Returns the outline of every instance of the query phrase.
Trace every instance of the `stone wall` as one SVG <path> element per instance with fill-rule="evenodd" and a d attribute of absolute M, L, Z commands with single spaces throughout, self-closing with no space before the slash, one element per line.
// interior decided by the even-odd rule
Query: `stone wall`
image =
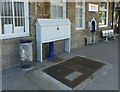
<path fill-rule="evenodd" d="M 75 17 L 76 19 L 75 13 L 75 9 L 76 5 L 75 7 L 75 2 L 68 2 L 67 5 L 67 17 L 71 20 L 72 24 L 72 29 L 71 38 L 72 36 L 71 41 L 71 47 L 72 49 L 77 48 L 81 48 L 79 47 L 84 46 L 84 37 L 89 37 L 91 35 L 90 28 L 88 26 L 88 22 L 91 21 L 92 18 L 94 17 L 96 19 L 97 23 L 98 26 L 99 18 L 99 13 L 93 13 L 88 11 L 89 3 L 95 4 L 99 5 L 99 2 L 86 2 L 85 5 L 85 29 L 83 30 L 76 30 L 75 27 Z M 96 33 L 96 39 L 97 41 L 101 40 L 101 33 L 100 35 L 101 30 L 108 29 L 110 29 L 110 27 L 99 28 L 99 26 Z M 111 23 L 112 19 L 112 10 L 111 12 L 112 8 L 111 3 L 108 4 L 110 4 L 109 7 L 109 24 Z"/>
<path fill-rule="evenodd" d="M 35 23 L 37 18 L 50 18 L 50 3 L 48 2 L 30 2 L 29 4 L 30 26 L 30 35 L 29 37 L 13 38 L 15 39 L 2 40 L 2 68 L 5 68 L 10 67 L 16 65 L 18 65 L 20 61 L 19 56 L 19 51 L 18 41 L 21 39 L 28 39 L 33 41 L 33 49 L 34 63 L 36 60 L 36 43 L 35 34 L 36 36 L 35 29 Z M 99 20 L 99 14 L 97 13 L 90 13 L 88 10 L 88 2 L 86 3 L 85 12 L 85 16 L 86 26 L 85 30 L 75 30 L 75 3 L 73 2 L 67 2 L 67 18 L 69 18 L 72 24 L 71 29 L 71 49 L 78 48 L 79 48 L 84 45 L 84 38 L 85 36 L 89 36 L 90 34 L 88 25 L 88 21 L 89 21 L 93 18 L 91 17 L 95 17 L 98 22 Z M 58 42 L 54 42 L 55 52 L 56 54 L 61 53 L 64 51 L 64 41 L 56 41 Z M 45 44 L 43 44 L 43 58 L 46 58 L 48 54 L 49 50 L 49 44 L 47 43 Z M 108 29 L 111 27 L 107 27 L 103 28 L 99 28 L 97 31 L 97 35 L 99 41 L 100 38 L 100 31 L 104 29 Z M 111 10 L 112 6 L 110 4 L 109 13 L 109 24 L 111 21 L 112 14 L 110 10 Z M 99 5 L 99 3 L 97 2 L 95 3 Z"/>

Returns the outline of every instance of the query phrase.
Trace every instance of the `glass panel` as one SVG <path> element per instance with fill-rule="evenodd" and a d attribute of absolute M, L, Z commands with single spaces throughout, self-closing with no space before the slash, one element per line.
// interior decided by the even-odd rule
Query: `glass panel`
<path fill-rule="evenodd" d="M 18 3 L 16 1 L 14 4 L 14 16 L 18 16 L 18 11 L 19 11 L 18 7 Z"/>
<path fill-rule="evenodd" d="M 76 17 L 80 16 L 78 15 L 79 13 L 78 14 L 79 8 L 76 8 Z"/>
<path fill-rule="evenodd" d="M 18 16 L 19 14 L 18 15 L 19 11 L 18 4 L 16 1 L 14 4 L 14 12 L 15 16 Z"/>
<path fill-rule="evenodd" d="M 2 35 L 4 33 L 3 29 L 4 30 L 5 19 L 2 18 L 1 20 L 2 28 Z"/>
<path fill-rule="evenodd" d="M 24 26 L 24 19 L 23 21 L 24 15 L 24 3 L 22 2 L 14 2 L 14 6 L 15 18 L 15 26 Z"/>
<path fill-rule="evenodd" d="M 63 14 L 63 10 L 65 2 L 64 4 L 63 1 L 64 0 L 51 0 L 51 18 L 63 18 L 64 17 Z"/>
<path fill-rule="evenodd" d="M 6 2 L 4 2 L 3 9 L 3 16 L 7 16 L 7 9 L 6 4 L 7 6 Z"/>
<path fill-rule="evenodd" d="M 79 12 L 78 14 L 80 14 L 77 16 L 82 17 L 83 17 L 83 9 L 79 9 L 78 13 Z"/>
<path fill-rule="evenodd" d="M 63 18 L 63 7 L 58 7 L 60 6 L 57 7 L 58 13 L 58 18 Z"/>
<path fill-rule="evenodd" d="M 0 15 L 5 16 L 12 16 L 13 15 L 12 11 L 13 13 L 12 8 L 12 2 L 2 2 L 2 14 Z"/>
<path fill-rule="evenodd" d="M 82 27 L 83 23 L 82 20 L 83 22 L 83 8 L 81 8 L 82 2 L 78 2 L 78 3 L 80 6 L 76 8 L 76 27 L 78 28 Z"/>
<path fill-rule="evenodd" d="M 5 9 L 4 6 L 5 8 L 5 3 L 3 1 L 2 4 L 2 14 L 0 15 L 5 16 Z"/>
<path fill-rule="evenodd" d="M 57 16 L 56 6 L 51 6 L 51 16 L 52 18 L 56 18 Z"/>
<path fill-rule="evenodd" d="M 107 2 L 100 2 L 100 10 L 105 9 L 107 9 Z"/>
<path fill-rule="evenodd" d="M 78 7 L 79 6 L 82 6 L 82 2 L 77 2 Z"/>
<path fill-rule="evenodd" d="M 79 27 L 82 27 L 83 22 L 82 24 L 82 18 L 79 18 Z"/>
<path fill-rule="evenodd" d="M 13 16 L 12 6 L 12 2 L 8 2 L 8 8 L 7 6 L 8 12 L 8 16 Z"/>
<path fill-rule="evenodd" d="M 14 8 L 15 16 L 24 16 L 24 3 L 22 2 L 14 2 Z"/>
<path fill-rule="evenodd" d="M 4 24 L 11 24 L 12 23 L 10 18 L 4 18 L 3 21 L 4 19 Z"/>
<path fill-rule="evenodd" d="M 77 18 L 76 21 L 76 27 L 78 28 L 83 27 L 82 24 L 83 26 L 83 21 L 82 23 L 83 19 L 81 18 Z"/>
<path fill-rule="evenodd" d="M 21 2 L 19 4 L 19 13 L 20 15 L 18 16 L 24 16 L 24 4 L 25 3 Z"/>
<path fill-rule="evenodd" d="M 79 21 L 78 20 L 80 19 L 76 18 L 76 28 L 80 27 L 79 26 Z"/>
<path fill-rule="evenodd" d="M 24 18 L 15 18 L 15 26 L 24 26 Z"/>
<path fill-rule="evenodd" d="M 105 12 L 99 12 L 99 25 L 106 25 L 106 17 L 107 13 Z"/>
<path fill-rule="evenodd" d="M 21 22 L 21 26 L 25 26 L 25 18 L 22 18 Z"/>

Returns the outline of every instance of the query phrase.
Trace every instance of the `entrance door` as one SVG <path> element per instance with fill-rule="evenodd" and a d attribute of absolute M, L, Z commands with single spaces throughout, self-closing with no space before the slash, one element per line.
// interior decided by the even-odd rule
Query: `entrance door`
<path fill-rule="evenodd" d="M 92 21 L 92 28 L 91 32 L 95 32 L 96 31 L 95 28 L 95 21 Z"/>

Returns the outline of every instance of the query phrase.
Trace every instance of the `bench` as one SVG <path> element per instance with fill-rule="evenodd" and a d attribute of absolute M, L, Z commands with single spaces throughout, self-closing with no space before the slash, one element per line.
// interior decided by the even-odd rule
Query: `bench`
<path fill-rule="evenodd" d="M 110 42 L 108 40 L 109 38 L 113 38 L 116 39 L 116 36 L 113 30 L 114 29 L 109 29 L 111 30 L 103 30 L 102 33 L 102 37 L 106 39 L 105 40 L 106 42 Z"/>

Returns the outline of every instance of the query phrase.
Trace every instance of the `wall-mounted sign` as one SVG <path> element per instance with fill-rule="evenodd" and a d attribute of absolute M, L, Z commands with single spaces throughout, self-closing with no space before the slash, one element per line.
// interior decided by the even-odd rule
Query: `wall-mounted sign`
<path fill-rule="evenodd" d="M 94 12 L 98 12 L 98 5 L 94 4 L 89 4 L 89 11 Z"/>

